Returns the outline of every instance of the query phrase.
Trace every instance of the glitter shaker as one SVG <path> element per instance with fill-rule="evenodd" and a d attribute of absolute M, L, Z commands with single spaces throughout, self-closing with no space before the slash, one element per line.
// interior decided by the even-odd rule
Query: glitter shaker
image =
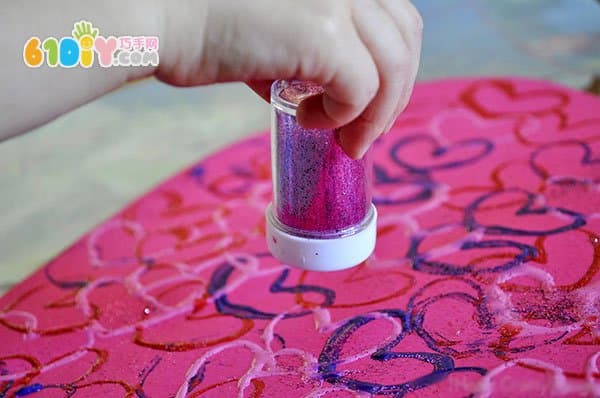
<path fill-rule="evenodd" d="M 309 82 L 299 81 L 276 81 L 271 88 L 272 122 L 271 133 L 271 145 L 273 188 L 273 201 L 266 210 L 267 243 L 272 254 L 285 264 L 309 270 L 330 271 L 348 268 L 359 264 L 368 258 L 375 248 L 377 210 L 371 202 L 372 164 L 370 150 L 361 160 L 353 160 L 345 154 L 339 144 L 337 129 L 305 129 L 298 124 L 295 116 L 297 106 L 303 99 L 322 92 L 322 87 Z"/>

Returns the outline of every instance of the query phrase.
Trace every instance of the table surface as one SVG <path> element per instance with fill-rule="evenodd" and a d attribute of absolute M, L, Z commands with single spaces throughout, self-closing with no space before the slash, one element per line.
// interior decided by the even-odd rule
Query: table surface
<path fill-rule="evenodd" d="M 241 84 L 231 84 L 189 89 L 175 89 L 150 79 L 126 87 L 87 105 L 33 132 L 0 145 L 0 260 L 0 293 L 60 252 L 79 236 L 167 177 L 196 160 L 243 137 L 269 127 L 269 107 Z M 499 2 L 487 0 L 466 0 L 458 7 L 451 1 L 428 2 L 417 0 L 416 4 L 426 21 L 420 80 L 466 75 L 521 75 L 548 79 L 573 87 L 583 88 L 589 85 L 595 72 L 600 71 L 600 3 L 590 0 L 514 0 Z"/>

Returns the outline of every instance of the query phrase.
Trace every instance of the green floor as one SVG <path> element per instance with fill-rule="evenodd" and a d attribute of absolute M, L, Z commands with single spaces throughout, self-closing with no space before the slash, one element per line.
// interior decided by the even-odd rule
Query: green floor
<path fill-rule="evenodd" d="M 58 253 L 86 231 L 159 182 L 194 161 L 242 137 L 268 127 L 270 108 L 242 85 L 234 84 L 192 89 L 177 89 L 150 80 L 134 84 L 92 103 L 29 134 L 0 144 L 0 293 Z M 463 75 L 522 75 L 549 79 L 578 88 L 587 86 L 595 73 L 600 73 L 600 2 L 591 0 L 416 0 L 416 4 L 425 19 L 425 33 L 420 80 Z"/>

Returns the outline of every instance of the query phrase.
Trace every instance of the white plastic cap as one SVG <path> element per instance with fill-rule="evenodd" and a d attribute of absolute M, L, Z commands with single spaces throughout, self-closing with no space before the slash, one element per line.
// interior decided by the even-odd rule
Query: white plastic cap
<path fill-rule="evenodd" d="M 360 264 L 370 256 L 375 249 L 376 236 L 377 212 L 375 207 L 372 203 L 370 216 L 360 228 L 350 234 L 332 238 L 316 238 L 297 236 L 285 231 L 279 227 L 274 215 L 272 203 L 266 209 L 266 226 L 267 244 L 272 255 L 284 264 L 312 271 L 334 271 L 349 268 Z"/>

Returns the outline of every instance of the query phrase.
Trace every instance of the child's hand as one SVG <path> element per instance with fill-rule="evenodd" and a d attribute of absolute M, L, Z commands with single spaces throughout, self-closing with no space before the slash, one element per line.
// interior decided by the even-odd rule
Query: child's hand
<path fill-rule="evenodd" d="M 61 7 L 55 7 L 42 0 L 27 2 L 8 2 L 0 14 L 0 25 L 12 34 L 0 37 L 0 54 L 11 54 L 0 78 L 0 109 L 12 117 L 0 120 L 0 141 L 25 132 L 131 81 L 153 74 L 173 85 L 194 85 L 228 81 L 244 81 L 267 100 L 271 80 L 295 78 L 314 81 L 324 86 L 325 94 L 304 100 L 298 110 L 298 120 L 307 127 L 342 128 L 340 136 L 343 147 L 350 156 L 360 158 L 377 136 L 386 131 L 407 104 L 417 72 L 420 51 L 422 23 L 418 13 L 408 0 L 130 0 L 107 0 L 101 3 L 90 0 L 61 0 Z M 79 20 L 88 15 L 106 35 L 158 35 L 160 39 L 160 63 L 158 67 L 26 68 L 20 56 L 25 40 L 34 33 L 47 38 Z"/>
<path fill-rule="evenodd" d="M 325 94 L 304 100 L 298 110 L 298 120 L 306 127 L 334 128 L 341 127 L 340 140 L 346 152 L 355 159 L 361 157 L 371 144 L 380 134 L 388 131 L 395 119 L 407 104 L 417 73 L 421 44 L 422 22 L 419 14 L 408 0 L 239 0 L 165 1 L 165 28 L 161 38 L 161 58 L 157 73 L 158 78 L 175 85 L 194 85 L 230 81 L 244 81 L 267 100 L 272 79 L 297 79 L 314 81 L 325 86 Z"/>

